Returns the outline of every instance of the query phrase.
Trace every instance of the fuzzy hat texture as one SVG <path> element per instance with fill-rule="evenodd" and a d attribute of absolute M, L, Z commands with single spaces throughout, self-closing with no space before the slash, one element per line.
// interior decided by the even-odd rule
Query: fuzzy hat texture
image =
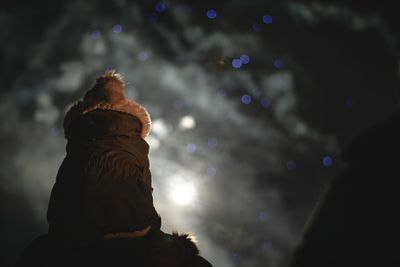
<path fill-rule="evenodd" d="M 151 120 L 150 115 L 144 107 L 135 101 L 127 99 L 124 94 L 125 84 L 121 75 L 114 70 L 110 70 L 95 79 L 96 81 L 93 87 L 85 93 L 84 97 L 73 104 L 66 113 L 63 124 L 65 137 L 68 138 L 68 129 L 71 122 L 81 115 L 93 110 L 97 109 L 118 111 L 130 114 L 137 117 L 141 121 L 142 125 L 141 137 L 144 139 L 150 133 L 151 125 Z"/>

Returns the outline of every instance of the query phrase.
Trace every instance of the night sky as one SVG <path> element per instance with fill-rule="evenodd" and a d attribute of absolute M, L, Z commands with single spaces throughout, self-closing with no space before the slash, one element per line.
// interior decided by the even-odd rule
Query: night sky
<path fill-rule="evenodd" d="M 163 220 L 162 231 L 192 232 L 197 238 L 201 254 L 215 266 L 285 266 L 294 248 L 301 240 L 302 228 L 322 191 L 343 166 L 340 155 L 348 143 L 361 132 L 392 115 L 398 108 L 398 87 L 399 23 L 395 8 L 376 1 L 363 1 L 359 5 L 346 1 L 110 1 L 71 1 L 2 1 L 0 12 L 1 69 L 0 90 L 0 237 L 0 265 L 6 267 L 14 263 L 22 249 L 34 238 L 47 231 L 46 212 L 50 193 L 59 167 L 66 154 L 62 123 L 65 111 L 91 87 L 96 76 L 108 69 L 115 69 L 126 78 L 126 95 L 147 108 L 153 120 L 152 131 L 146 140 L 150 145 L 150 169 L 153 176 L 155 205 Z"/>

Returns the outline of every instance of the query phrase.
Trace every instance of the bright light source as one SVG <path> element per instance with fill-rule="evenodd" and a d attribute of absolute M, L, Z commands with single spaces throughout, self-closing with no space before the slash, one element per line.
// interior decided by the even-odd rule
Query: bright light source
<path fill-rule="evenodd" d="M 168 128 L 164 121 L 161 119 L 157 119 L 153 121 L 151 128 L 153 133 L 154 133 L 161 138 L 166 137 L 168 134 Z"/>
<path fill-rule="evenodd" d="M 171 190 L 170 195 L 172 199 L 176 204 L 183 205 L 187 205 L 193 202 L 194 199 L 196 194 L 196 190 L 194 184 L 188 181 L 176 180 L 171 186 Z"/>
<path fill-rule="evenodd" d="M 187 116 L 182 117 L 180 121 L 179 127 L 182 129 L 189 129 L 194 128 L 196 124 L 195 119 L 191 116 L 187 115 Z"/>

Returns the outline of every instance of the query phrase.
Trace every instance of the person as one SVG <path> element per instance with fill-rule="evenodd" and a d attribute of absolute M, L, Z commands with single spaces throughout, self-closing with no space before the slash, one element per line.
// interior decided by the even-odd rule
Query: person
<path fill-rule="evenodd" d="M 400 136 L 400 112 L 398 112 L 389 119 L 373 127 L 354 140 L 342 156 L 347 163 L 344 169 L 334 178 L 317 205 L 305 227 L 303 239 L 291 257 L 291 267 L 311 267 L 315 266 L 334 267 L 339 267 L 371 266 L 378 267 L 400 266 L 399 242 L 400 238 L 400 216 L 398 216 L 400 197 L 398 192 Z"/>
<path fill-rule="evenodd" d="M 67 140 L 66 155 L 58 171 L 55 184 L 52 189 L 47 212 L 47 218 L 49 225 L 48 232 L 33 240 L 23 252 L 16 265 L 17 267 L 32 266 L 149 266 L 180 266 L 207 267 L 212 266 L 207 260 L 200 256 L 198 247 L 189 234 L 165 233 L 161 230 L 161 218 L 153 205 L 152 190 L 152 180 L 148 158 L 149 146 L 145 139 L 151 130 L 151 119 L 147 110 L 137 102 L 126 98 L 124 93 L 125 85 L 121 75 L 112 70 L 98 77 L 92 88 L 68 110 L 64 118 L 64 135 Z"/>

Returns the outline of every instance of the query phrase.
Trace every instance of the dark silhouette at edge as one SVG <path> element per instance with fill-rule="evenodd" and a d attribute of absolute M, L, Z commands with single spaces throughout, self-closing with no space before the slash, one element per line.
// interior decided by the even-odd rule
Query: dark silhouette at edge
<path fill-rule="evenodd" d="M 400 165 L 400 111 L 388 120 L 373 127 L 354 140 L 345 151 L 342 156 L 347 165 L 332 181 L 325 191 L 306 224 L 302 242 L 296 249 L 291 259 L 290 267 L 309 267 L 318 266 L 329 267 L 372 266 L 377 267 L 400 266 L 399 242 L 400 238 L 399 230 L 400 224 L 399 214 L 400 196 L 398 187 L 400 175 L 399 169 Z"/>

